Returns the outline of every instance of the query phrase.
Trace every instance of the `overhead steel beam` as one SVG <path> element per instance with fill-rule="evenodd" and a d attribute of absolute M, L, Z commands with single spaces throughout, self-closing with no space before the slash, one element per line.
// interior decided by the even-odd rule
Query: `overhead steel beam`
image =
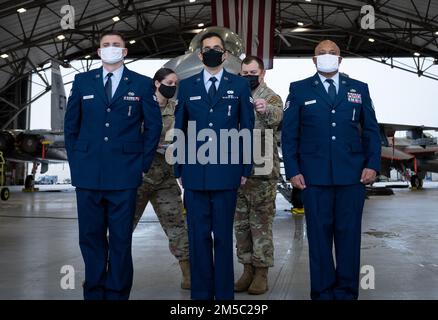
<path fill-rule="evenodd" d="M 47 87 L 45 90 L 29 101 L 19 106 L 17 112 L 2 126 L 1 130 L 5 130 L 22 112 L 26 110 L 28 106 L 43 96 L 51 90 L 51 87 Z"/>

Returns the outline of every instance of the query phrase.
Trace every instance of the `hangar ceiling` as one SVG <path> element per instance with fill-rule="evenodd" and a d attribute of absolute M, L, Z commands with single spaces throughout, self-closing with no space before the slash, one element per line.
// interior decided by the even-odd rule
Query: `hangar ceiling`
<path fill-rule="evenodd" d="M 4 93 L 33 73 L 41 74 L 41 68 L 54 58 L 66 64 L 73 59 L 92 59 L 96 57 L 99 33 L 106 30 L 116 29 L 126 34 L 130 55 L 137 58 L 158 57 L 170 58 L 184 53 L 197 30 L 211 25 L 211 8 L 209 0 L 191 0 L 177 1 L 155 0 L 148 1 L 140 0 L 2 0 L 0 6 L 0 103 L 2 112 L 16 112 L 23 104 L 13 107 L 3 100 L 8 100 Z M 346 56 L 364 57 L 426 77 L 438 80 L 438 0 L 307 0 L 287 1 L 277 0 L 275 46 L 275 56 L 312 56 L 315 43 L 325 38 L 331 38 L 338 43 Z M 361 30 L 361 7 L 365 5 L 372 5 L 375 10 L 375 29 Z M 60 7 L 69 4 L 75 9 L 75 28 L 62 30 L 60 22 L 64 15 Z M 413 64 L 407 65 L 397 61 L 398 57 L 412 57 Z"/>

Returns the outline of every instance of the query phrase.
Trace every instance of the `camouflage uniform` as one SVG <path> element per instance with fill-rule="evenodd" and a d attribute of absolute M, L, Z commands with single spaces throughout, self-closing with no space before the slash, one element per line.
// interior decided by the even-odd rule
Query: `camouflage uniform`
<path fill-rule="evenodd" d="M 249 178 L 244 186 L 239 189 L 236 209 L 235 222 L 235 229 L 237 254 L 239 262 L 243 264 L 251 264 L 255 267 L 272 267 L 274 263 L 273 254 L 274 250 L 273 246 L 272 225 L 275 212 L 275 202 L 277 182 L 279 178 L 280 168 L 276 134 L 277 128 L 282 119 L 283 113 L 283 106 L 281 98 L 262 82 L 253 94 L 254 100 L 259 99 L 264 99 L 267 103 L 267 110 L 265 114 L 256 113 L 255 129 L 262 129 L 261 142 L 262 156 L 265 152 L 265 142 L 264 129 L 273 129 L 272 142 L 273 140 L 273 168 L 269 175 L 253 175 Z M 255 167 L 263 166 L 255 164 Z M 254 143 L 260 143 L 255 140 Z"/>
<path fill-rule="evenodd" d="M 143 177 L 143 184 L 138 188 L 137 195 L 136 211 L 134 218 L 134 228 L 136 227 L 149 201 L 150 201 L 162 227 L 169 240 L 169 247 L 172 254 L 180 261 L 188 260 L 188 238 L 186 224 L 183 214 L 184 209 L 181 198 L 181 190 L 173 174 L 173 168 L 165 160 L 164 152 L 157 152 L 150 169 Z M 160 145 L 169 144 L 172 140 L 165 137 L 167 131 L 173 128 L 174 122 L 175 101 L 169 100 L 168 104 L 161 109 L 163 121 L 163 128 L 160 140 Z"/>

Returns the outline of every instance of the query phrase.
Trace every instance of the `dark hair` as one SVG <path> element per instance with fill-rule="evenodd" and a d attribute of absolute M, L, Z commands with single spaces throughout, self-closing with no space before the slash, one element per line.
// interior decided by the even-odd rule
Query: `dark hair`
<path fill-rule="evenodd" d="M 200 47 L 202 50 L 203 42 L 204 40 L 215 37 L 219 38 L 221 41 L 222 47 L 223 45 L 224 50 L 226 50 L 225 43 L 225 42 L 221 36 L 218 33 L 214 32 L 208 32 L 203 35 L 200 40 Z"/>
<path fill-rule="evenodd" d="M 242 66 L 243 64 L 247 65 L 253 62 L 253 61 L 257 62 L 258 65 L 261 70 L 264 70 L 265 68 L 263 60 L 256 56 L 246 56 L 242 62 Z"/>
<path fill-rule="evenodd" d="M 101 42 L 103 38 L 103 37 L 112 35 L 115 36 L 119 36 L 122 40 L 125 45 L 126 43 L 126 41 L 124 36 L 121 32 L 114 30 L 108 30 L 110 31 L 105 31 L 101 34 L 99 42 Z"/>
<path fill-rule="evenodd" d="M 166 78 L 169 74 L 177 74 L 172 69 L 168 68 L 160 68 L 155 74 L 153 78 L 153 84 L 155 88 L 155 81 L 159 81 L 160 82 Z"/>

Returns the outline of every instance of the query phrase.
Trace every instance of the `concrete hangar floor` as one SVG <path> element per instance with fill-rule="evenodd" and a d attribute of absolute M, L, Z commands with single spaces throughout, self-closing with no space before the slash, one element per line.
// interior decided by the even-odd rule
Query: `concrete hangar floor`
<path fill-rule="evenodd" d="M 10 200 L 0 203 L 0 299 L 82 299 L 81 283 L 84 277 L 84 268 L 78 244 L 78 237 L 75 194 L 73 189 L 57 186 L 32 194 L 23 193 L 18 189 L 13 189 Z M 396 189 L 393 196 L 374 196 L 366 201 L 363 220 L 362 241 L 362 266 L 364 287 L 360 292 L 360 299 L 438 299 L 438 187 L 438 183 L 426 183 L 424 190 Z M 253 296 L 244 293 L 236 294 L 236 299 L 309 299 L 308 250 L 304 216 L 291 216 L 289 203 L 278 193 L 276 215 L 274 222 L 275 265 L 269 272 L 269 290 L 265 295 Z M 130 299 L 190 299 L 189 291 L 180 290 L 180 270 L 177 262 L 168 250 L 168 242 L 152 209 L 149 205 L 133 237 L 134 283 Z M 61 280 L 65 273 L 61 273 L 61 268 L 66 265 L 75 268 L 74 289 L 61 289 Z M 235 278 L 241 275 L 242 267 L 235 259 Z M 371 271 L 375 273 L 375 280 L 370 282 Z"/>

